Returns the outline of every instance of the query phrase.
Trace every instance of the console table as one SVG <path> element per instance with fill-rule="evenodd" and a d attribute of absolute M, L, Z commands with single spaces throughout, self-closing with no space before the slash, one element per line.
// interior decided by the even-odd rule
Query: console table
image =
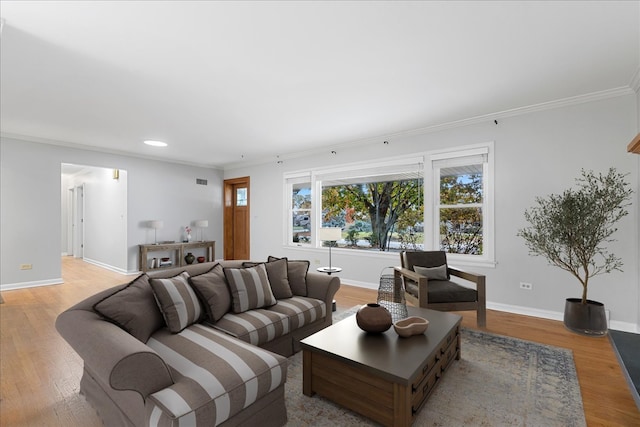
<path fill-rule="evenodd" d="M 172 257 L 172 265 L 165 267 L 157 267 L 153 270 L 159 269 L 177 267 L 186 265 L 184 258 L 185 254 L 195 249 L 205 248 L 205 262 L 209 262 L 215 260 L 215 241 L 200 241 L 198 242 L 178 242 L 151 244 L 143 244 L 139 245 L 139 267 L 142 272 L 146 272 L 150 269 L 149 264 L 149 252 L 169 252 L 175 254 Z"/>

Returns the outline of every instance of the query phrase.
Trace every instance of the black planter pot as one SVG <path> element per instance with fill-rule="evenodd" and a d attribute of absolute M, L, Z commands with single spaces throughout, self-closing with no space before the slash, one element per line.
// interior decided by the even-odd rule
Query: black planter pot
<path fill-rule="evenodd" d="M 608 328 L 606 316 L 604 308 L 604 304 L 596 301 L 588 300 L 586 304 L 582 304 L 581 298 L 567 298 L 565 303 L 564 320 L 564 325 L 570 330 L 577 333 L 589 336 L 603 336 L 607 334 Z"/>

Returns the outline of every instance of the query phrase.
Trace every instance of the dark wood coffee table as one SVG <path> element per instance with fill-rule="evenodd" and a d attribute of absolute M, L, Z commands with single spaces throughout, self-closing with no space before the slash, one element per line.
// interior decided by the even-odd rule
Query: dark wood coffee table
<path fill-rule="evenodd" d="M 301 341 L 303 353 L 303 394 L 312 397 L 315 393 L 387 426 L 410 426 L 418 413 L 453 360 L 460 358 L 460 331 L 461 315 L 408 306 L 409 316 L 418 316 L 428 319 L 430 323 L 428 329 L 424 334 L 405 338 L 398 336 L 392 326 L 386 333 L 374 335 L 365 333 L 357 326 L 354 315 L 308 337 Z"/>

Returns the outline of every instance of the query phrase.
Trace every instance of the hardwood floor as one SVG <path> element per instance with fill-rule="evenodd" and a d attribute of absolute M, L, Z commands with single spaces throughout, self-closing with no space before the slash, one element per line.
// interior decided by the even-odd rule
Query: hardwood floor
<path fill-rule="evenodd" d="M 89 427 L 102 425 L 93 409 L 78 393 L 82 362 L 55 330 L 54 323 L 58 314 L 75 303 L 103 289 L 132 280 L 134 276 L 124 276 L 66 256 L 62 268 L 64 284 L 58 285 L 2 292 L 4 303 L 0 305 L 0 426 L 68 426 Z M 558 322 L 488 310 L 486 331 L 556 346 L 573 349 L 588 426 L 640 426 L 640 413 L 635 404 L 608 339 L 583 337 L 569 332 Z M 376 291 L 343 285 L 336 296 L 337 305 L 344 309 L 376 300 Z M 463 314 L 463 326 L 475 329 L 475 313 L 467 312 Z"/>

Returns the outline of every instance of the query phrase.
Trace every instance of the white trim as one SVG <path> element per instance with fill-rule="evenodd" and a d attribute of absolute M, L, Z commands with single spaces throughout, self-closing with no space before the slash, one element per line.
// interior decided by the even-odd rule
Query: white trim
<path fill-rule="evenodd" d="M 98 152 L 103 153 L 156 161 L 167 163 L 177 164 L 217 170 L 225 170 L 218 165 L 192 162 L 177 160 L 158 156 L 138 154 L 138 153 L 95 146 L 50 139 L 27 135 L 10 133 L 4 132 L 0 132 L 0 137 L 22 141 L 64 147 L 86 151 Z"/>
<path fill-rule="evenodd" d="M 381 135 L 358 140 L 350 141 L 321 148 L 286 154 L 279 155 L 277 160 L 285 161 L 305 157 L 310 157 L 326 153 L 331 150 L 339 150 L 343 148 L 353 148 L 378 143 L 382 140 L 391 140 L 402 137 L 421 135 L 483 123 L 503 118 L 517 116 L 535 112 L 548 110 L 581 104 L 601 100 L 634 94 L 634 89 L 628 86 L 615 88 L 541 103 L 472 117 L 396 133 Z M 274 160 L 231 163 L 223 166 L 225 171 L 243 167 L 269 163 Z"/>
<path fill-rule="evenodd" d="M 84 261 L 90 264 L 121 274 L 132 274 L 127 270 L 123 269 L 109 265 L 99 261 L 84 257 L 83 260 Z"/>
<path fill-rule="evenodd" d="M 347 284 L 351 286 L 359 287 L 368 289 L 377 290 L 379 289 L 379 284 L 377 283 L 364 282 L 356 280 L 353 280 L 348 278 L 340 277 L 341 281 L 341 283 Z"/>
<path fill-rule="evenodd" d="M 456 147 L 429 152 L 424 156 L 428 159 L 425 163 L 425 224 L 428 224 L 426 219 L 429 214 L 427 207 L 431 209 L 431 221 L 429 230 L 425 229 L 425 237 L 429 232 L 431 239 L 424 242 L 426 250 L 436 250 L 440 249 L 439 232 L 439 210 L 441 206 L 439 200 L 440 171 L 442 162 L 449 158 L 457 159 L 470 158 L 482 155 L 487 157 L 482 160 L 483 176 L 483 255 L 471 255 L 448 253 L 447 258 L 451 262 L 463 265 L 486 267 L 494 268 L 496 264 L 495 255 L 494 178 L 495 141 L 490 141 L 483 143 Z M 426 184 L 427 180 L 426 176 L 427 166 L 430 171 L 431 186 Z M 476 203 L 464 206 L 475 207 Z"/>
<path fill-rule="evenodd" d="M 10 284 L 6 284 L 0 285 L 0 291 L 14 290 L 35 287 L 55 285 L 59 285 L 64 283 L 61 277 L 56 279 L 52 279 L 35 281 L 14 283 Z"/>
<path fill-rule="evenodd" d="M 534 317 L 558 321 L 563 321 L 565 315 L 561 312 L 558 312 L 521 306 L 498 303 L 488 302 L 486 304 L 487 309 Z M 640 328 L 636 325 L 632 323 L 619 321 L 609 320 L 609 328 L 612 329 L 619 330 L 627 332 L 640 333 Z"/>

